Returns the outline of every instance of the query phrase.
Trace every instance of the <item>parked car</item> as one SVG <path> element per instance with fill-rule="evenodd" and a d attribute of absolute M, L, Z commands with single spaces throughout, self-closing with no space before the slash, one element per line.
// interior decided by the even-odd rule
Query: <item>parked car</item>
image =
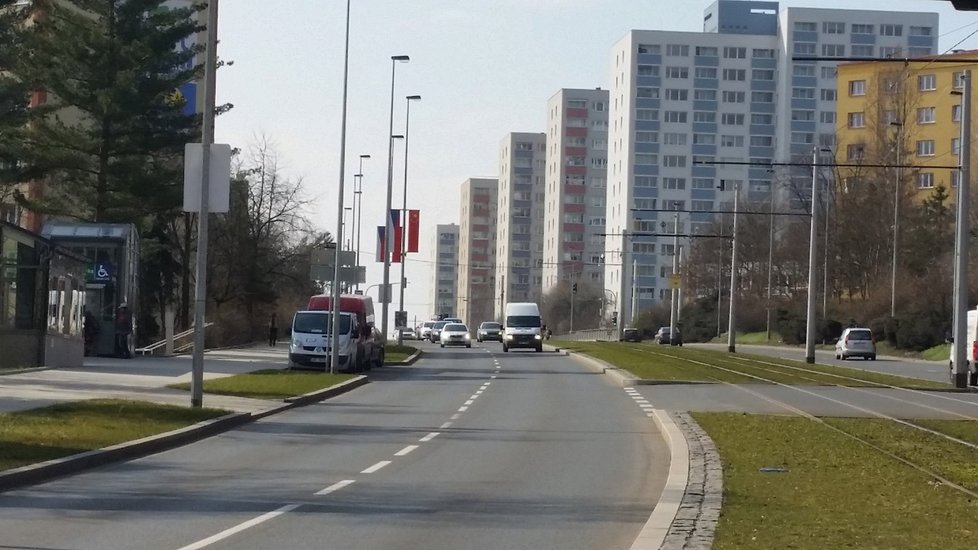
<path fill-rule="evenodd" d="M 477 341 L 482 342 L 486 340 L 502 341 L 502 323 L 486 321 L 488 322 L 482 322 L 477 330 Z"/>
<path fill-rule="evenodd" d="M 861 357 L 865 360 L 876 360 L 876 350 L 875 341 L 871 329 L 867 328 L 853 327 L 845 329 L 836 344 L 835 349 L 835 353 L 836 359 L 846 360 L 850 357 Z"/>
<path fill-rule="evenodd" d="M 638 329 L 634 328 L 625 328 L 621 337 L 619 341 L 626 342 L 642 342 L 642 334 Z"/>
<path fill-rule="evenodd" d="M 436 321 L 432 326 L 429 333 L 429 338 L 432 343 L 438 343 L 440 340 L 440 333 L 442 329 L 447 323 L 444 321 Z"/>
<path fill-rule="evenodd" d="M 414 328 L 410 327 L 400 327 L 397 329 L 397 333 L 401 340 L 413 340 L 418 339 Z"/>
<path fill-rule="evenodd" d="M 675 345 L 682 346 L 683 344 L 681 333 L 677 326 L 675 333 L 671 335 L 670 327 L 666 326 L 664 327 L 660 327 L 654 337 L 655 343 L 665 345 Z"/>
<path fill-rule="evenodd" d="M 431 329 L 435 323 L 435 321 L 427 321 L 422 324 L 418 333 L 418 339 L 423 340 L 430 339 L 430 335 Z"/>
<path fill-rule="evenodd" d="M 471 349 L 471 337 L 466 325 L 459 323 L 447 323 L 440 331 L 440 346 L 443 348 L 447 346 L 457 345 L 461 345 Z"/>

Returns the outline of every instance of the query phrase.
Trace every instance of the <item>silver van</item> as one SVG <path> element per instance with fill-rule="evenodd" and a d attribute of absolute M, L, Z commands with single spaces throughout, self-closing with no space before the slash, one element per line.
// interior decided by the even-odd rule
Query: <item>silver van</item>
<path fill-rule="evenodd" d="M 845 329 L 836 344 L 835 349 L 835 358 L 845 360 L 851 357 L 861 357 L 865 360 L 876 360 L 876 352 L 875 339 L 870 328 L 849 327 Z"/>

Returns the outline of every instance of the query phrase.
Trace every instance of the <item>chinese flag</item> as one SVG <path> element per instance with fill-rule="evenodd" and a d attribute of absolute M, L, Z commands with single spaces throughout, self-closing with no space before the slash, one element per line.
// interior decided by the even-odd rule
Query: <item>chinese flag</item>
<path fill-rule="evenodd" d="M 407 223 L 408 231 L 407 252 L 416 253 L 419 251 L 419 234 L 420 214 L 420 210 L 409 210 Z"/>

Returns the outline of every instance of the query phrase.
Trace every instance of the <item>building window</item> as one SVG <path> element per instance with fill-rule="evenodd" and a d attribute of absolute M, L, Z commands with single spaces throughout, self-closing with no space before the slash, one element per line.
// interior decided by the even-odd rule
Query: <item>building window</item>
<path fill-rule="evenodd" d="M 952 121 L 956 122 L 960 122 L 961 118 L 961 104 L 952 105 L 951 110 Z"/>
<path fill-rule="evenodd" d="M 836 120 L 836 113 L 833 111 L 820 111 L 819 116 L 820 114 L 820 122 L 823 123 L 834 124 Z"/>
<path fill-rule="evenodd" d="M 753 147 L 768 147 L 773 146 L 773 136 L 751 136 L 750 141 L 750 145 Z M 735 136 L 737 137 L 742 139 L 742 136 Z"/>
<path fill-rule="evenodd" d="M 746 81 L 746 69 L 724 69 L 722 79 L 729 81 Z"/>
<path fill-rule="evenodd" d="M 802 132 L 791 132 L 791 143 L 796 144 L 810 144 L 814 143 L 814 134 L 810 133 Z"/>
<path fill-rule="evenodd" d="M 658 155 L 654 154 L 642 153 L 635 153 L 635 165 L 657 165 Z"/>
<path fill-rule="evenodd" d="M 814 121 L 814 111 L 808 110 L 792 110 L 791 115 L 791 121 Z"/>
<path fill-rule="evenodd" d="M 930 189 L 934 187 L 934 174 L 925 172 L 923 173 L 918 173 L 916 177 L 916 183 L 918 188 L 923 189 Z"/>
<path fill-rule="evenodd" d="M 685 178 L 669 177 L 663 177 L 663 184 L 662 188 L 670 190 L 684 190 L 686 187 L 686 183 Z"/>
<path fill-rule="evenodd" d="M 952 80 L 952 84 L 955 89 L 962 89 L 964 86 L 964 71 L 957 71 L 953 73 Z"/>
<path fill-rule="evenodd" d="M 723 113 L 721 119 L 721 123 L 727 125 L 744 125 L 745 115 L 741 113 Z"/>
<path fill-rule="evenodd" d="M 687 141 L 687 135 L 683 133 L 665 133 L 663 137 L 663 143 L 669 145 L 686 145 Z"/>
<path fill-rule="evenodd" d="M 721 147 L 742 147 L 744 144 L 744 136 L 740 135 L 721 135 Z"/>
<path fill-rule="evenodd" d="M 848 122 L 847 124 L 849 128 L 863 128 L 865 125 L 864 116 L 864 112 L 854 112 L 848 114 Z"/>
<path fill-rule="evenodd" d="M 637 76 L 643 76 L 658 77 L 660 73 L 659 72 L 659 66 L 655 65 L 643 65 L 639 64 L 637 68 Z"/>
<path fill-rule="evenodd" d="M 722 92 L 722 101 L 725 103 L 745 103 L 745 91 L 726 91 L 726 90 Z"/>
<path fill-rule="evenodd" d="M 890 58 L 897 57 L 901 56 L 902 52 L 902 48 L 898 46 L 881 46 L 880 49 L 880 56 L 886 58 Z"/>
<path fill-rule="evenodd" d="M 845 46 L 838 44 L 822 44 L 822 55 L 829 57 L 843 57 L 845 54 Z"/>
<path fill-rule="evenodd" d="M 668 123 L 683 123 L 687 122 L 687 111 L 665 111 L 664 121 Z"/>
<path fill-rule="evenodd" d="M 701 57 L 718 57 L 718 50 L 716 47 L 698 46 L 695 49 L 695 55 Z"/>
<path fill-rule="evenodd" d="M 697 200 L 691 200 L 691 210 L 696 211 L 704 212 L 708 212 L 713 210 L 713 201 Z"/>
<path fill-rule="evenodd" d="M 918 140 L 916 146 L 916 154 L 919 156 L 931 156 L 935 155 L 935 147 L 934 140 Z"/>
<path fill-rule="evenodd" d="M 716 90 L 696 89 L 694 92 L 694 100 L 716 101 L 717 97 Z"/>
<path fill-rule="evenodd" d="M 696 78 L 709 79 L 717 79 L 717 69 L 714 67 L 696 67 L 694 73 Z"/>
<path fill-rule="evenodd" d="M 871 24 L 852 24 L 851 31 L 854 34 L 874 34 L 874 26 Z"/>
<path fill-rule="evenodd" d="M 713 179 L 709 178 L 692 178 L 692 189 L 714 189 L 715 185 Z"/>
<path fill-rule="evenodd" d="M 651 188 L 657 188 L 657 178 L 654 176 L 634 176 L 634 187 Z"/>
<path fill-rule="evenodd" d="M 823 22 L 823 33 L 828 34 L 845 34 L 845 22 Z"/>
<path fill-rule="evenodd" d="M 774 103 L 774 92 L 769 92 L 753 91 L 751 94 L 751 101 L 758 103 Z"/>
<path fill-rule="evenodd" d="M 874 53 L 874 47 L 871 45 L 851 45 L 851 55 L 854 57 L 873 57 Z"/>
<path fill-rule="evenodd" d="M 706 123 L 714 123 L 716 120 L 716 113 L 708 111 L 694 111 L 693 115 L 693 122 Z"/>
<path fill-rule="evenodd" d="M 923 107 L 917 109 L 917 124 L 930 124 L 936 122 L 935 107 Z"/>
<path fill-rule="evenodd" d="M 658 139 L 658 134 L 655 132 L 638 131 L 635 135 L 635 141 L 639 143 L 657 143 Z"/>
<path fill-rule="evenodd" d="M 659 114 L 658 110 L 650 109 L 636 109 L 636 120 L 647 121 L 659 121 Z"/>
<path fill-rule="evenodd" d="M 933 30 L 931 27 L 915 26 L 909 26 L 909 36 L 932 36 Z"/>
<path fill-rule="evenodd" d="M 883 115 L 883 123 L 887 125 L 892 124 L 900 122 L 899 121 L 896 110 L 884 110 Z"/>
<path fill-rule="evenodd" d="M 774 69 L 752 69 L 752 79 L 762 81 L 774 81 Z"/>
<path fill-rule="evenodd" d="M 688 78 L 688 67 L 674 67 L 666 67 L 666 74 L 665 76 L 669 78 L 686 79 Z"/>
<path fill-rule="evenodd" d="M 866 95 L 866 80 L 853 80 L 849 82 L 849 96 L 862 96 Z"/>
<path fill-rule="evenodd" d="M 918 76 L 918 89 L 921 91 L 931 91 L 936 90 L 936 75 L 932 74 L 922 75 Z"/>
<path fill-rule="evenodd" d="M 795 42 L 793 45 L 793 55 L 814 55 L 816 52 L 816 44 L 807 42 Z"/>
<path fill-rule="evenodd" d="M 862 160 L 864 155 L 864 144 L 851 144 L 847 146 L 847 160 Z"/>
<path fill-rule="evenodd" d="M 960 138 L 952 138 L 951 143 L 951 148 L 952 154 L 956 156 L 959 155 L 960 151 Z"/>
<path fill-rule="evenodd" d="M 715 145 L 715 134 L 704 134 L 698 133 L 693 135 L 693 144 L 702 145 Z"/>
<path fill-rule="evenodd" d="M 879 34 L 882 36 L 902 36 L 903 30 L 903 26 L 898 24 L 880 24 L 880 30 Z"/>
<path fill-rule="evenodd" d="M 820 68 L 820 74 L 822 78 L 831 79 L 835 78 L 837 71 L 836 67 L 832 66 L 824 67 L 824 66 Z"/>
<path fill-rule="evenodd" d="M 636 90 L 636 94 L 637 98 L 644 99 L 659 99 L 659 88 L 651 87 L 638 87 Z"/>
<path fill-rule="evenodd" d="M 815 77 L 815 65 L 809 65 L 797 64 L 793 66 L 793 76 L 804 76 Z"/>
<path fill-rule="evenodd" d="M 751 125 L 773 125 L 773 115 L 767 114 L 751 113 Z"/>
<path fill-rule="evenodd" d="M 824 101 L 836 101 L 836 89 L 820 89 L 820 99 Z"/>
<path fill-rule="evenodd" d="M 775 49 L 760 49 L 756 48 L 752 50 L 752 58 L 775 58 Z"/>
<path fill-rule="evenodd" d="M 793 30 L 796 32 L 817 32 L 817 26 L 815 22 L 806 22 L 796 21 L 793 26 Z"/>
<path fill-rule="evenodd" d="M 686 167 L 686 156 L 682 155 L 663 155 L 663 167 Z"/>
<path fill-rule="evenodd" d="M 666 99 L 676 101 L 684 101 L 688 99 L 688 89 L 666 89 Z"/>
<path fill-rule="evenodd" d="M 638 45 L 638 54 L 661 54 L 660 45 Z"/>
<path fill-rule="evenodd" d="M 796 87 L 792 89 L 792 99 L 814 99 L 814 88 L 806 88 Z"/>
<path fill-rule="evenodd" d="M 746 47 L 734 47 L 728 46 L 723 48 L 723 57 L 730 59 L 746 59 Z"/>
<path fill-rule="evenodd" d="M 689 45 L 667 44 L 666 49 L 666 56 L 676 56 L 685 57 L 689 56 Z"/>

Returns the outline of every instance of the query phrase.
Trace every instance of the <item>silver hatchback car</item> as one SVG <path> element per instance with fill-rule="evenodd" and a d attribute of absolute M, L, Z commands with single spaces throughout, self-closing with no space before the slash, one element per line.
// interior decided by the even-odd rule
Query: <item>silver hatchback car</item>
<path fill-rule="evenodd" d="M 835 349 L 835 355 L 836 359 L 846 360 L 851 357 L 861 357 L 865 360 L 876 360 L 876 350 L 875 341 L 871 329 L 867 328 L 850 327 L 845 329 L 836 344 Z"/>

